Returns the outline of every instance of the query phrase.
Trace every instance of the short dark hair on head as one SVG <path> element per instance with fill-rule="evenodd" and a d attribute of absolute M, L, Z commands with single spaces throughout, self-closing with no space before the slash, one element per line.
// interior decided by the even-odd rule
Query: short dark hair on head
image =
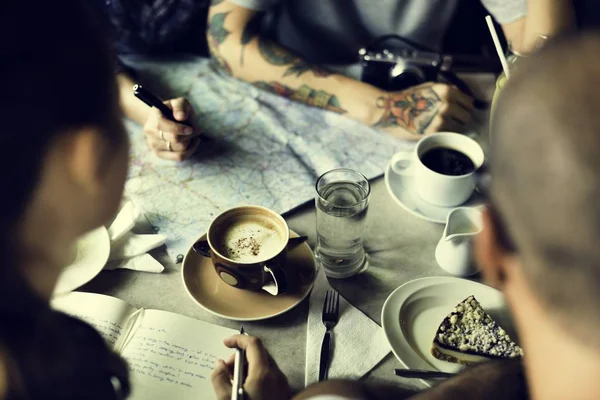
<path fill-rule="evenodd" d="M 585 33 L 558 39 L 530 58 L 520 64 L 500 96 L 493 124 L 491 167 L 493 176 L 492 197 L 503 219 L 509 234 L 517 245 L 525 274 L 534 292 L 565 328 L 583 340 L 600 345 L 600 338 L 597 334 L 600 323 L 600 214 L 600 44 L 599 33 Z"/>
<path fill-rule="evenodd" d="M 9 369 L 8 398 L 114 398 L 115 394 L 109 380 L 112 375 L 118 377 L 128 393 L 127 370 L 123 361 L 112 356 L 102 339 L 89 327 L 87 333 L 67 318 L 51 311 L 46 303 L 30 290 L 21 271 L 18 258 L 18 221 L 27 207 L 35 190 L 50 146 L 58 137 L 71 134 L 76 129 L 86 127 L 98 128 L 114 144 L 125 138 L 119 117 L 116 85 L 112 71 L 112 62 L 105 37 L 86 8 L 90 0 L 34 0 L 3 2 L 0 13 L 0 160 L 3 187 L 0 210 L 0 343 L 2 350 L 0 359 Z"/>
<path fill-rule="evenodd" d="M 54 1 L 37 0 L 33 1 L 13 1 L 4 3 L 0 15 L 0 84 L 2 91 L 0 98 L 0 147 L 3 151 L 0 157 L 0 169 L 6 172 L 3 186 L 8 188 L 13 195 L 14 200 L 0 211 L 0 226 L 12 223 L 22 212 L 31 191 L 35 185 L 42 160 L 48 145 L 56 136 L 84 126 L 107 127 L 115 118 L 116 92 L 108 43 L 86 7 L 87 1 L 69 0 Z M 118 133 L 112 129 L 104 129 L 108 135 Z"/>

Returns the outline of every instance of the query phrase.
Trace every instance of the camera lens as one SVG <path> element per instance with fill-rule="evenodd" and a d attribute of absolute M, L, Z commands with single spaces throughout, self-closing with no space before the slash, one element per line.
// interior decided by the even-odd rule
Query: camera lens
<path fill-rule="evenodd" d="M 393 91 L 402 90 L 414 86 L 418 85 L 425 82 L 425 77 L 423 71 L 415 66 L 400 63 L 390 70 L 389 84 L 390 90 L 395 90 Z"/>

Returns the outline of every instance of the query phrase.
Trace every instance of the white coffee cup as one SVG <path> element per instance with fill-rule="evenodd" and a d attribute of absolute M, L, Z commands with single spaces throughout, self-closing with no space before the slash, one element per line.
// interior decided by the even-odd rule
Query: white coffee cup
<path fill-rule="evenodd" d="M 395 154 L 391 161 L 391 169 L 397 174 L 407 176 L 413 176 L 415 180 L 414 185 L 419 196 L 424 200 L 437 206 L 450 207 L 461 205 L 472 195 L 476 185 L 475 171 L 483 165 L 485 158 L 481 146 L 474 140 L 464 135 L 450 132 L 440 132 L 422 138 L 416 145 L 414 151 L 405 151 Z M 424 165 L 421 158 L 427 151 L 437 147 L 453 149 L 460 152 L 470 158 L 474 165 L 474 171 L 463 175 L 446 175 L 434 171 Z"/>

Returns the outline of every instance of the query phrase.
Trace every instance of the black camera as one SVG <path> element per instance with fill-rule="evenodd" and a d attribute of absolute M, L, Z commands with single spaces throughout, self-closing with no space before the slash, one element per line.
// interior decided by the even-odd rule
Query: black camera
<path fill-rule="evenodd" d="M 395 35 L 388 35 L 378 39 L 369 46 L 359 50 L 359 56 L 362 69 L 361 80 L 372 85 L 388 91 L 399 91 L 429 81 L 438 81 L 438 76 L 441 71 L 448 71 L 452 63 L 451 57 L 420 48 L 410 41 Z M 400 42 L 400 46 L 396 43 L 392 46 L 386 47 L 384 43 L 392 41 Z"/>
<path fill-rule="evenodd" d="M 397 35 L 387 35 L 378 39 L 369 46 L 359 50 L 359 56 L 362 69 L 361 81 L 389 92 L 394 91 L 400 91 L 427 82 L 444 82 L 455 86 L 461 91 L 474 98 L 474 107 L 482 110 L 489 108 L 489 102 L 478 99 L 469 87 L 453 70 L 459 69 L 464 72 L 483 71 L 489 71 L 490 69 L 485 57 L 464 55 L 460 56 L 443 55 L 423 48 Z M 384 42 L 394 40 L 401 45 L 388 46 L 394 50 L 384 47 Z"/>

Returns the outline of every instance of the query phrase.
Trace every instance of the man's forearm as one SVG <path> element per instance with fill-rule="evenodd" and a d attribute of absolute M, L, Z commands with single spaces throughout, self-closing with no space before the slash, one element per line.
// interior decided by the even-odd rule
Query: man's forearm
<path fill-rule="evenodd" d="M 477 399 L 495 400 L 508 399 L 516 400 L 529 398 L 523 367 L 521 360 L 509 360 L 507 361 L 496 361 L 483 364 L 470 368 L 456 377 L 448 380 L 433 388 L 409 399 L 414 400 L 427 400 L 460 399 L 464 400 Z"/>
<path fill-rule="evenodd" d="M 383 112 L 383 108 L 376 105 L 381 104 L 382 91 L 369 85 L 338 74 L 334 74 L 308 63 L 281 46 L 258 35 L 260 14 L 255 14 L 249 22 L 244 21 L 242 29 L 236 28 L 244 18 L 243 13 L 248 11 L 232 5 L 225 1 L 211 8 L 208 26 L 208 41 L 212 54 L 224 69 L 234 76 L 253 84 L 260 88 L 294 100 L 342 114 L 369 125 L 375 124 Z"/>
<path fill-rule="evenodd" d="M 309 400 L 318 396 L 339 396 L 345 398 L 352 399 L 385 400 L 389 399 L 400 400 L 407 399 L 416 392 L 389 383 L 341 380 L 327 380 L 312 385 L 303 390 L 294 397 L 293 400 Z"/>

